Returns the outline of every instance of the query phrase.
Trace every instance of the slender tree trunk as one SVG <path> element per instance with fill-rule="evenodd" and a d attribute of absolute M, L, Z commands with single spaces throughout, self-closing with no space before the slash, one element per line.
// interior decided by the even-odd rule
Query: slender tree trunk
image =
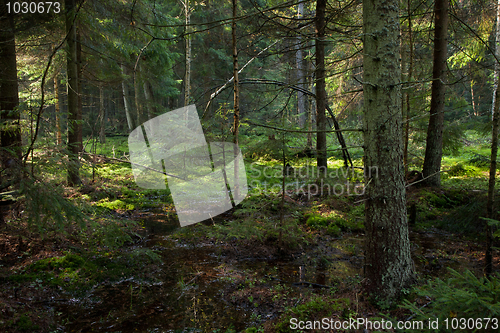
<path fill-rule="evenodd" d="M 61 119 L 61 105 L 59 89 L 60 89 L 59 82 L 59 73 L 57 73 L 54 77 L 54 86 L 55 102 L 55 106 L 56 138 L 57 145 L 61 145 L 62 143 Z"/>
<path fill-rule="evenodd" d="M 401 81 L 399 10 L 399 0 L 363 0 L 363 23 L 364 53 L 363 62 L 364 76 L 363 80 L 364 102 L 364 111 L 365 179 L 367 200 L 365 204 L 365 266 L 366 290 L 380 306 L 389 305 L 400 295 L 401 290 L 413 282 L 414 276 L 411 256 L 406 208 L 405 184 L 403 170 L 403 153 L 401 99 Z"/>
<path fill-rule="evenodd" d="M 77 62 L 78 58 L 75 12 L 75 0 L 68 0 L 65 2 L 66 10 L 66 31 L 68 36 L 67 41 L 67 83 L 68 105 L 68 147 L 69 153 L 68 174 L 67 178 L 69 187 L 80 184 L 78 155 L 80 151 L 81 142 L 79 141 L 78 120 L 78 93 L 79 89 L 78 66 Z"/>
<path fill-rule="evenodd" d="M 141 88 L 139 69 L 138 67 L 134 72 L 134 96 L 136 112 L 136 123 L 138 127 L 142 122 L 141 119 L 142 119 L 142 115 L 143 113 L 140 92 L 141 92 Z"/>
<path fill-rule="evenodd" d="M 305 76 L 303 62 L 304 60 L 302 48 L 302 37 L 299 35 L 297 38 L 296 67 L 297 65 L 297 84 L 299 88 L 304 89 L 304 80 Z M 297 95 L 297 111 L 299 120 L 299 124 L 300 128 L 304 127 L 306 120 L 306 95 L 298 90 Z M 301 20 L 303 13 L 303 7 L 304 5 L 301 1 L 298 5 L 297 19 Z"/>
<path fill-rule="evenodd" d="M 312 151 L 313 147 L 312 140 L 313 110 L 314 100 L 311 96 L 308 96 L 308 100 L 307 121 L 308 129 L 306 147 L 309 151 Z M 312 77 L 313 76 L 309 76 L 309 90 L 312 92 L 314 89 L 314 81 Z M 312 72 L 312 65 L 310 61 L 307 62 L 308 68 L 308 72 Z"/>
<path fill-rule="evenodd" d="M 78 109 L 76 127 L 77 136 L 79 151 L 80 153 L 83 149 L 83 134 L 82 132 L 83 128 L 82 124 L 83 108 L 83 74 L 82 57 L 81 40 L 80 33 L 78 28 L 78 24 L 75 22 L 77 26 L 77 60 L 78 82 Z"/>
<path fill-rule="evenodd" d="M 2 167 L 5 168 L 16 165 L 19 166 L 21 155 L 21 142 L 20 119 L 18 89 L 17 70 L 15 40 L 15 27 L 13 14 L 7 13 L 5 1 L 1 3 L 0 16 L 0 109 L 2 122 L 4 122 L 0 136 L 1 138 L 1 151 L 0 156 Z"/>
<path fill-rule="evenodd" d="M 409 123 L 411 107 L 410 102 L 410 92 L 406 91 L 405 95 L 406 99 L 406 110 L 404 120 L 405 129 L 404 140 L 404 154 L 405 176 L 408 172 L 408 157 L 409 135 Z M 408 0 L 407 4 L 408 14 L 408 24 L 409 46 L 409 61 L 408 82 L 411 82 L 413 78 L 413 60 L 414 56 L 413 47 L 413 38 L 411 10 L 411 0 Z"/>
<path fill-rule="evenodd" d="M 129 101 L 129 90 L 125 78 L 122 82 L 122 94 L 127 122 L 128 127 L 130 132 L 131 131 L 135 128 L 132 116 L 132 112 L 131 107 Z M 122 64 L 121 66 L 123 75 L 127 77 L 128 71 L 126 67 L 126 66 Z"/>
<path fill-rule="evenodd" d="M 190 18 L 191 14 L 190 7 L 190 0 L 184 0 L 185 20 L 185 67 L 184 90 L 184 106 L 188 106 L 190 102 L 191 80 L 191 37 L 188 33 L 191 31 L 190 26 Z"/>
<path fill-rule="evenodd" d="M 239 121 L 240 114 L 239 103 L 239 92 L 238 59 L 237 41 L 236 34 L 236 28 L 237 6 L 237 0 L 232 0 L 232 13 L 233 17 L 232 22 L 232 37 L 233 65 L 234 87 L 234 125 L 233 123 L 234 131 L 234 142 L 236 146 L 235 149 L 237 149 L 238 141 L 240 119 Z M 236 182 L 235 187 L 234 198 L 239 199 L 240 194 L 238 181 L 239 177 L 238 171 L 239 173 L 238 159 L 236 159 L 234 166 L 234 177 Z M 237 152 L 235 151 L 235 157 Z"/>
<path fill-rule="evenodd" d="M 317 139 L 317 163 L 318 173 L 326 176 L 327 172 L 326 130 L 326 93 L 325 70 L 325 22 L 326 0 L 317 0 L 316 7 L 315 27 L 316 29 L 316 69 L 315 73 L 316 85 L 316 117 Z"/>
<path fill-rule="evenodd" d="M 500 11 L 500 0 L 499 0 L 497 4 L 496 26 L 495 39 L 495 54 L 497 59 L 500 59 Z M 498 88 L 499 83 L 500 69 L 500 64 L 497 62 L 495 62 L 494 73 L 494 81 L 493 94 L 491 110 L 492 118 L 494 113 L 495 108 L 496 96 L 496 92 Z"/>
<path fill-rule="evenodd" d="M 99 86 L 99 121 L 100 119 L 99 135 L 100 143 L 104 143 L 106 142 L 105 131 L 105 118 L 104 97 L 104 88 L 102 82 Z"/>
<path fill-rule="evenodd" d="M 430 116 L 427 135 L 426 148 L 423 169 L 423 176 L 428 178 L 424 181 L 428 186 L 439 187 L 441 184 L 441 178 L 440 174 L 442 154 L 444 119 L 445 87 L 443 81 L 445 77 L 447 55 L 447 38 L 448 16 L 448 0 L 435 0 L 435 9 L 434 7 L 435 21 L 433 77 L 431 96 Z"/>
<path fill-rule="evenodd" d="M 495 83 L 495 89 L 493 97 L 493 112 L 491 153 L 489 179 L 487 207 L 487 218 L 495 219 L 494 199 L 495 189 L 495 181 L 497 165 L 498 143 L 500 116 L 500 87 L 498 83 L 498 79 L 500 70 L 500 66 L 497 62 L 495 65 L 495 76 L 497 80 Z M 486 234 L 487 238 L 486 242 L 485 261 L 485 272 L 487 277 L 491 276 L 493 270 L 492 255 L 492 243 L 493 239 L 492 232 L 492 227 L 487 224 L 486 227 Z M 497 7 L 497 26 L 495 40 L 495 53 L 498 59 L 500 55 L 500 0 L 498 0 Z"/>
<path fill-rule="evenodd" d="M 144 81 L 143 87 L 145 99 L 146 99 L 146 108 L 147 112 L 148 120 L 153 118 L 153 115 L 156 114 L 156 110 L 154 106 L 153 94 L 151 90 L 151 87 L 148 81 Z"/>

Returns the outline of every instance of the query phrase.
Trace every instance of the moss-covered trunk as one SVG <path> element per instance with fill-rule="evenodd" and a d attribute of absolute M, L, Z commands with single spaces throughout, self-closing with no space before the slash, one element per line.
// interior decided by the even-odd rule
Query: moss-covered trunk
<path fill-rule="evenodd" d="M 390 304 L 413 279 L 413 263 L 411 259 L 406 208 L 403 155 L 401 104 L 401 85 L 399 0 L 363 0 L 364 53 L 364 124 L 366 192 L 367 196 L 365 216 L 366 237 L 365 250 L 365 272 L 367 290 L 379 305 Z"/>

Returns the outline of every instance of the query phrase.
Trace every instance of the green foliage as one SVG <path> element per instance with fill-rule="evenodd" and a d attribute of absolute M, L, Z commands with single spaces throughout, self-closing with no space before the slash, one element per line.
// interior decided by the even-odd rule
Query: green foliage
<path fill-rule="evenodd" d="M 29 332 L 41 330 L 39 325 L 34 325 L 32 321 L 29 316 L 22 314 L 19 318 L 15 323 L 15 326 L 18 330 L 23 331 L 31 331 Z"/>
<path fill-rule="evenodd" d="M 109 201 L 109 200 L 110 199 L 106 198 L 101 200 L 97 203 L 97 206 L 103 207 L 112 210 L 134 210 L 134 208 L 135 208 L 133 204 L 127 204 L 127 203 L 123 201 L 118 199 L 113 201 Z"/>
<path fill-rule="evenodd" d="M 315 214 L 310 214 L 306 215 L 306 225 L 312 229 L 319 230 L 326 230 L 327 233 L 333 236 L 339 236 L 341 231 L 355 231 L 363 229 L 363 225 L 360 220 L 352 219 L 347 219 L 333 212 L 326 216 Z"/>
<path fill-rule="evenodd" d="M 295 318 L 299 321 L 309 321 L 319 317 L 320 314 L 325 314 L 321 317 L 333 317 L 333 312 L 340 311 L 345 312 L 344 310 L 349 308 L 350 300 L 343 298 L 335 300 L 331 303 L 320 297 L 316 296 L 306 303 L 297 306 L 286 311 L 274 328 L 276 333 L 296 332 L 290 328 L 290 319 Z"/>
<path fill-rule="evenodd" d="M 131 251 L 122 253 L 118 252 L 104 252 L 100 253 L 94 252 L 75 253 L 67 252 L 64 256 L 47 258 L 39 260 L 20 271 L 17 275 L 9 276 L 9 280 L 18 282 L 31 281 L 33 285 L 42 284 L 53 286 L 60 286 L 71 292 L 83 293 L 83 292 L 97 283 L 107 280 L 114 281 L 133 275 L 139 276 L 143 274 L 148 265 L 161 263 L 161 259 L 159 255 L 150 249 L 135 249 Z"/>
<path fill-rule="evenodd" d="M 48 234 L 66 234 L 73 229 L 77 228 L 82 229 L 86 229 L 89 221 L 88 217 L 82 213 L 80 209 L 63 196 L 59 188 L 54 187 L 47 183 L 26 180 L 21 183 L 20 192 L 25 196 L 25 209 L 27 216 L 28 226 L 32 229 L 36 229 L 42 237 Z"/>
<path fill-rule="evenodd" d="M 432 299 L 432 303 L 426 307 L 419 307 L 407 300 L 404 300 L 403 308 L 410 310 L 415 314 L 414 320 L 425 320 L 438 318 L 440 323 L 449 318 L 497 318 L 500 314 L 500 275 L 492 276 L 489 280 L 483 277 L 477 278 L 471 271 L 467 270 L 462 274 L 448 267 L 448 269 L 452 277 L 444 281 L 438 278 L 430 281 L 425 285 L 416 288 L 415 291 L 417 295 L 426 299 Z M 427 323 L 423 325 L 426 327 Z"/>
<path fill-rule="evenodd" d="M 448 171 L 448 175 L 456 177 L 476 177 L 481 175 L 476 167 L 468 165 L 465 165 L 461 163 L 460 163 L 453 165 Z"/>

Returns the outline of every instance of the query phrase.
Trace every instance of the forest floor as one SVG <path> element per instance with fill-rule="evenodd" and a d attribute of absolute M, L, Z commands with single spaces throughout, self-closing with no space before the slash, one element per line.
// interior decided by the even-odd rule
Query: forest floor
<path fill-rule="evenodd" d="M 345 184 L 344 193 L 326 194 L 335 184 L 323 184 L 324 193 L 311 186 L 317 180 L 288 176 L 287 182 L 298 185 L 283 198 L 280 189 L 282 167 L 279 161 L 251 161 L 246 165 L 251 192 L 240 205 L 210 221 L 180 228 L 169 191 L 139 189 L 134 183 L 129 164 L 114 161 L 94 160 L 82 167 L 84 184 L 77 189 L 63 188 L 63 195 L 97 223 L 83 228 L 71 223 L 60 227 L 44 219 L 29 222 L 26 216 L 28 209 L 20 202 L 4 212 L 5 223 L 0 226 L 0 330 L 9 332 L 291 332 L 292 317 L 306 325 L 308 321 L 328 319 L 328 323 L 359 318 L 378 320 L 417 320 L 415 308 L 426 315 L 441 311 L 453 318 L 459 307 L 450 311 L 439 307 L 438 295 L 425 289 L 426 284 L 433 281 L 447 281 L 448 285 L 472 283 L 468 278 L 449 280 L 468 269 L 477 277 L 483 276 L 484 256 L 484 222 L 479 217 L 484 215 L 487 170 L 482 157 L 486 153 L 477 149 L 467 158 L 448 157 L 443 161 L 448 172 L 443 177 L 443 186 L 440 190 L 410 186 L 407 195 L 408 207 L 415 207 L 415 223 L 410 226 L 411 249 L 418 279 L 417 287 L 405 291 L 403 299 L 397 305 L 386 308 L 376 305 L 363 294 L 363 197 L 359 190 L 362 178 L 360 172 L 347 175 L 337 174 L 333 182 Z M 294 171 L 310 167 L 312 160 L 293 160 Z M 117 159 L 122 153 L 118 141 L 112 150 Z M 498 273 L 499 252 L 494 250 L 494 265 Z M 332 160 L 332 171 L 342 162 Z M 53 177 L 52 184 L 61 184 L 63 180 Z"/>

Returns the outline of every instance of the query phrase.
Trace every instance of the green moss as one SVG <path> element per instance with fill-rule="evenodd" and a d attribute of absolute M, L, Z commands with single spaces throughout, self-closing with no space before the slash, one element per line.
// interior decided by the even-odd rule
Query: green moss
<path fill-rule="evenodd" d="M 40 330 L 40 329 L 39 325 L 34 325 L 31 320 L 27 315 L 21 315 L 21 317 L 17 320 L 15 324 L 16 328 L 22 331 L 29 331 L 31 332 L 36 330 Z"/>
<path fill-rule="evenodd" d="M 275 332 L 281 333 L 292 332 L 296 332 L 290 328 L 290 319 L 295 318 L 299 321 L 308 321 L 317 318 L 333 317 L 333 312 L 350 313 L 349 308 L 350 303 L 349 299 L 343 298 L 334 300 L 332 304 L 320 297 L 316 297 L 308 302 L 297 306 L 286 311 L 285 315 L 283 315 L 280 321 L 275 325 Z"/>
<path fill-rule="evenodd" d="M 110 199 L 106 198 L 101 200 L 97 203 L 97 206 L 103 207 L 112 210 L 132 210 L 136 207 L 132 204 L 127 203 L 119 199 L 117 199 L 113 201 L 109 201 L 109 200 Z"/>

